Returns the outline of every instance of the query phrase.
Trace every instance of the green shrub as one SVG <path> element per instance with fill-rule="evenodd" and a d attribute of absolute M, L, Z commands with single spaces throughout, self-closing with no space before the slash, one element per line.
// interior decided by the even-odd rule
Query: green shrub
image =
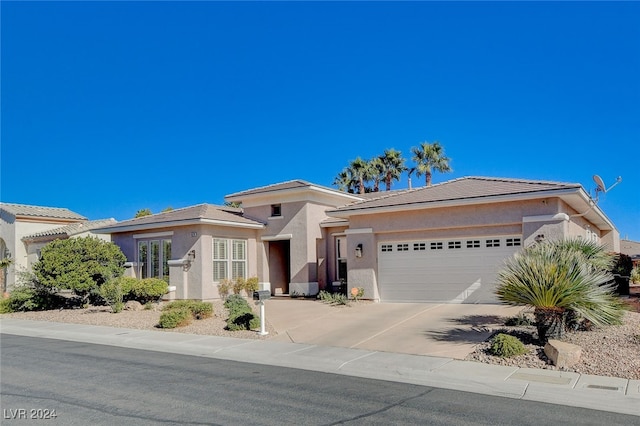
<path fill-rule="evenodd" d="M 505 325 L 508 326 L 530 326 L 535 325 L 533 321 L 530 317 L 523 313 L 519 313 L 517 316 L 509 318 L 505 321 Z"/>
<path fill-rule="evenodd" d="M 256 316 L 253 312 L 246 312 L 238 312 L 234 315 L 231 315 L 227 321 L 227 329 L 231 331 L 252 330 L 260 327 L 260 317 Z"/>
<path fill-rule="evenodd" d="M 87 301 L 92 291 L 96 292 L 104 283 L 123 274 L 126 258 L 118 246 L 111 242 L 107 242 L 94 237 L 86 237 L 55 240 L 45 245 L 41 250 L 40 258 L 32 267 L 35 276 L 41 285 L 54 291 L 58 289 L 69 289 Z"/>
<path fill-rule="evenodd" d="M 640 283 L 640 265 L 637 265 L 631 270 L 630 277 L 631 282 L 636 283 Z"/>
<path fill-rule="evenodd" d="M 0 300 L 0 314 L 12 313 L 14 311 L 11 304 L 12 303 L 10 298 L 8 297 Z"/>
<path fill-rule="evenodd" d="M 579 318 L 583 318 L 598 326 L 620 324 L 624 313 L 624 305 L 614 293 L 610 283 L 612 274 L 603 268 L 611 263 L 612 256 L 606 253 L 605 247 L 576 239 L 540 242 L 525 248 L 507 260 L 503 269 L 498 272 L 495 294 L 500 301 L 515 306 L 528 306 L 534 308 L 534 314 L 539 340 L 544 343 L 550 338 L 560 338 L 565 330 L 567 317 L 571 311 Z"/>
<path fill-rule="evenodd" d="M 113 279 L 103 284 L 99 289 L 99 294 L 107 303 L 111 308 L 114 313 L 121 312 L 124 307 L 123 299 L 124 293 L 121 283 L 121 281 L 117 279 Z"/>
<path fill-rule="evenodd" d="M 0 309 L 0 313 L 6 313 L 24 311 L 32 311 L 56 309 L 65 306 L 66 300 L 65 298 L 57 294 L 50 289 L 40 284 L 32 273 L 24 272 L 18 275 L 19 285 L 13 288 L 8 298 L 2 300 Z"/>
<path fill-rule="evenodd" d="M 211 303 L 199 301 L 191 300 L 178 300 L 170 303 L 163 307 L 162 311 L 166 312 L 174 310 L 187 310 L 191 314 L 194 319 L 202 319 L 211 317 L 213 314 L 213 307 Z"/>
<path fill-rule="evenodd" d="M 227 329 L 231 331 L 250 330 L 260 327 L 260 318 L 254 314 L 248 302 L 241 296 L 236 294 L 228 297 L 224 304 L 225 308 L 229 309 L 229 317 L 227 320 Z"/>
<path fill-rule="evenodd" d="M 168 292 L 168 286 L 166 281 L 156 278 L 147 278 L 140 280 L 126 281 L 131 287 L 127 295 L 128 300 L 135 300 L 145 305 L 148 302 L 157 301 L 161 297 Z"/>
<path fill-rule="evenodd" d="M 526 353 L 527 350 L 522 342 L 516 337 L 508 334 L 500 333 L 492 339 L 489 351 L 492 355 L 503 357 L 510 357 L 520 355 Z"/>
<path fill-rule="evenodd" d="M 632 258 L 628 255 L 621 253 L 617 253 L 615 256 L 615 261 L 611 269 L 611 273 L 627 277 L 629 277 L 633 269 L 633 263 Z"/>
<path fill-rule="evenodd" d="M 213 314 L 213 307 L 211 303 L 205 302 L 195 302 L 190 306 L 190 310 L 193 316 L 197 319 L 203 319 L 211 317 Z"/>
<path fill-rule="evenodd" d="M 190 310 L 186 308 L 178 308 L 165 311 L 161 314 L 159 321 L 159 328 L 174 328 L 188 325 L 193 318 L 193 316 Z"/>
<path fill-rule="evenodd" d="M 347 296 L 341 293 L 330 293 L 323 290 L 319 292 L 318 297 L 322 302 L 335 305 L 349 305 L 349 300 Z"/>
<path fill-rule="evenodd" d="M 324 290 L 321 290 L 318 294 L 317 298 L 324 302 L 328 302 L 331 300 L 332 296 L 332 294 Z"/>
<path fill-rule="evenodd" d="M 251 310 L 249 305 L 247 301 L 241 296 L 237 294 L 228 296 L 224 303 L 224 307 L 228 309 L 230 312 L 235 310 L 239 308 L 246 308 Z"/>

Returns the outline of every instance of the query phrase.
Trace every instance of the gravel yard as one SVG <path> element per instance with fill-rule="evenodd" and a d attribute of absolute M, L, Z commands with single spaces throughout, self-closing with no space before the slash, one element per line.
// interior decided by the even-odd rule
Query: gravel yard
<path fill-rule="evenodd" d="M 640 312 L 628 312 L 625 316 L 623 325 L 605 327 L 589 331 L 578 331 L 565 334 L 563 341 L 577 345 L 582 348 L 581 361 L 572 367 L 562 370 L 586 374 L 640 380 Z M 476 350 L 464 359 L 472 361 L 525 368 L 533 368 L 558 370 L 544 354 L 544 348 L 538 345 L 536 339 L 536 330 L 535 326 L 523 327 L 506 327 L 502 330 L 496 330 L 496 333 L 502 332 L 515 335 L 524 343 L 529 353 L 510 358 L 503 358 L 490 355 L 487 351 L 490 346 L 488 340 L 476 346 Z"/>
<path fill-rule="evenodd" d="M 618 377 L 628 379 L 640 380 L 640 299 L 633 295 L 628 301 L 634 310 L 625 314 L 624 325 L 607 327 L 590 331 L 579 331 L 566 334 L 564 341 L 578 345 L 582 348 L 581 362 L 566 370 L 584 374 Z M 225 331 L 227 312 L 221 301 L 214 301 L 214 317 L 194 321 L 189 325 L 179 328 L 166 330 L 157 327 L 161 311 L 161 305 L 156 305 L 153 310 L 123 311 L 117 314 L 112 314 L 109 307 L 90 307 L 86 309 L 72 309 L 4 314 L 0 318 L 6 317 L 45 321 L 110 326 L 149 330 L 242 338 L 267 340 L 278 333 L 267 321 L 266 327 L 269 334 L 261 337 L 256 331 Z M 486 363 L 529 368 L 556 369 L 545 356 L 542 347 L 537 345 L 535 327 L 506 327 L 495 332 L 515 333 L 525 344 L 530 351 L 526 354 L 511 358 L 502 358 L 493 356 L 487 353 L 488 341 L 478 345 L 475 351 L 467 356 L 466 360 Z M 257 314 L 257 307 L 251 306 Z"/>
<path fill-rule="evenodd" d="M 157 327 L 161 313 L 162 304 L 154 305 L 154 309 L 146 309 L 135 311 L 125 310 L 116 314 L 112 313 L 110 307 L 104 306 L 91 306 L 86 309 L 71 309 L 44 311 L 23 312 L 0 315 L 0 318 L 14 318 L 44 321 L 106 326 L 148 330 L 152 330 L 160 332 L 175 332 L 192 334 L 222 336 L 249 339 L 265 339 L 277 333 L 267 322 L 268 336 L 260 336 L 256 331 L 233 331 L 225 330 L 228 311 L 221 301 L 213 301 L 213 317 L 199 320 L 193 320 L 190 325 L 172 329 L 165 329 Z M 260 314 L 258 309 L 250 303 L 255 313 Z"/>

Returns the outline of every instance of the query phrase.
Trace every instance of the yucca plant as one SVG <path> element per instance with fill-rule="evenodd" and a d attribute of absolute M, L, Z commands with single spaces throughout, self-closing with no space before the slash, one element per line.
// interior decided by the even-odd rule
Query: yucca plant
<path fill-rule="evenodd" d="M 525 249 L 507 260 L 506 265 L 498 274 L 496 292 L 498 299 L 510 305 L 533 307 L 539 340 L 544 343 L 550 338 L 560 338 L 564 332 L 566 319 L 569 314 L 585 319 L 597 326 L 619 324 L 624 314 L 624 304 L 615 296 L 611 283 L 612 276 L 604 267 L 608 266 L 605 248 L 589 242 L 577 240 L 557 240 L 534 245 Z"/>

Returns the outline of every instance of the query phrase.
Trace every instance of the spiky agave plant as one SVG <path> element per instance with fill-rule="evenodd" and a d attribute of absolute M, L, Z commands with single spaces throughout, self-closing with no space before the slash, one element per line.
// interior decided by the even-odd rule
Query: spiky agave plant
<path fill-rule="evenodd" d="M 612 286 L 606 283 L 611 282 L 611 274 L 594 263 L 585 253 L 575 241 L 557 240 L 534 245 L 525 249 L 507 260 L 505 267 L 498 273 L 496 293 L 499 300 L 511 305 L 533 307 L 540 341 L 544 342 L 549 338 L 560 338 L 565 328 L 565 321 L 569 312 L 588 320 L 595 325 L 619 324 L 624 314 L 623 304 L 615 297 Z"/>
<path fill-rule="evenodd" d="M 584 255 L 588 264 L 594 268 L 606 271 L 611 271 L 616 262 L 616 255 L 609 252 L 606 247 L 594 241 L 587 241 L 581 238 L 573 237 L 557 240 L 552 242 L 556 250 L 561 251 L 576 251 Z"/>

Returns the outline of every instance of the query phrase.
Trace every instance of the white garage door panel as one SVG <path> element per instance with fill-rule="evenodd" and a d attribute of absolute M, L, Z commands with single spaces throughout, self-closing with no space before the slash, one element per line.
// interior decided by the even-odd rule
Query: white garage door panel
<path fill-rule="evenodd" d="M 391 302 L 412 301 L 463 303 L 497 303 L 494 293 L 496 273 L 503 265 L 504 260 L 519 249 L 520 240 L 518 236 L 507 237 L 477 238 L 460 240 L 461 248 L 448 248 L 448 240 L 438 240 L 418 242 L 401 241 L 380 244 L 378 248 L 378 277 L 381 300 Z M 471 248 L 466 247 L 467 240 L 480 242 L 481 247 Z M 426 250 L 414 250 L 414 243 L 425 243 Z M 487 247 L 487 241 L 499 240 L 499 247 Z M 442 249 L 432 250 L 431 243 L 442 243 Z M 398 246 L 408 247 L 408 251 L 398 251 Z M 509 246 L 506 245 L 509 237 Z"/>

